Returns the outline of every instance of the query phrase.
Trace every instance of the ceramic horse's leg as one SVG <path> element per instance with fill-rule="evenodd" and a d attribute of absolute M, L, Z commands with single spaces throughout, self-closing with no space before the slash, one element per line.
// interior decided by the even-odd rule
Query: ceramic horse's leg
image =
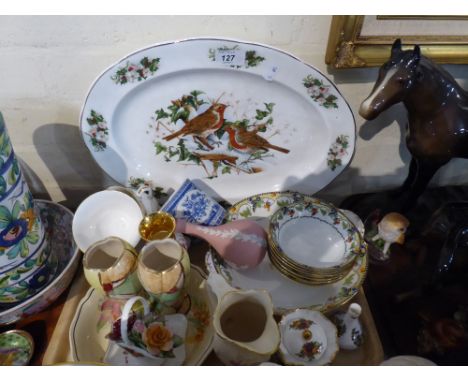
<path fill-rule="evenodd" d="M 410 166 L 410 172 L 402 187 L 403 194 L 401 196 L 401 211 L 405 212 L 411 209 L 415 204 L 420 195 L 422 194 L 433 176 L 441 166 L 445 164 L 440 162 L 426 161 L 419 159 L 413 157 Z"/>
<path fill-rule="evenodd" d="M 408 174 L 403 184 L 395 190 L 390 192 L 392 196 L 397 198 L 407 193 L 411 188 L 411 187 L 415 181 L 417 174 L 418 167 L 416 159 L 412 156 L 409 168 Z"/>

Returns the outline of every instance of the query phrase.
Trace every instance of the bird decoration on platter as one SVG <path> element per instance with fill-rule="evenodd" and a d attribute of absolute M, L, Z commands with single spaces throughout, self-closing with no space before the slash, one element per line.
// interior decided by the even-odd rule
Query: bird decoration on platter
<path fill-rule="evenodd" d="M 229 142 L 232 147 L 237 150 L 243 152 L 254 152 L 260 149 L 267 151 L 270 149 L 278 151 L 287 154 L 290 150 L 272 144 L 268 142 L 268 140 L 259 135 L 258 130 L 265 126 L 261 125 L 257 125 L 253 130 L 248 130 L 247 128 L 230 126 L 226 127 L 226 131 L 228 132 L 229 136 Z"/>
<path fill-rule="evenodd" d="M 169 141 L 177 137 L 182 137 L 191 135 L 196 140 L 200 141 L 202 144 L 212 150 L 213 146 L 208 142 L 207 137 L 215 132 L 223 126 L 224 120 L 224 112 L 227 107 L 227 105 L 220 103 L 215 103 L 206 110 L 206 111 L 198 115 L 192 119 L 186 122 L 184 126 L 178 131 L 163 138 L 164 140 Z"/>

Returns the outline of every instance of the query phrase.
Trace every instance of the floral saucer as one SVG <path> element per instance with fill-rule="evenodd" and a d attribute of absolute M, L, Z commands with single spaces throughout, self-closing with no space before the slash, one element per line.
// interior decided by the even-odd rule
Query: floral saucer
<path fill-rule="evenodd" d="M 72 358 L 73 362 L 103 362 L 114 365 L 151 365 L 156 366 L 161 364 L 161 360 L 145 357 L 136 357 L 113 342 L 109 341 L 106 336 L 110 331 L 110 323 L 121 316 L 120 304 L 102 304 L 102 297 L 91 287 L 79 304 L 74 317 L 70 326 L 69 337 Z M 206 277 L 201 269 L 193 265 L 191 265 L 190 280 L 188 288 L 191 306 L 187 316 L 188 326 L 185 341 L 186 355 L 184 365 L 200 365 L 211 351 L 214 335 L 211 318 L 213 310 L 205 281 Z M 104 308 L 99 309 L 100 305 Z"/>
<path fill-rule="evenodd" d="M 55 274 L 44 288 L 38 293 L 18 304 L 14 305 L 10 304 L 0 305 L 0 325 L 12 323 L 37 313 L 43 310 L 58 298 L 70 284 L 77 269 L 80 259 L 79 254 L 79 250 L 73 239 L 72 232 L 72 227 L 73 213 L 65 207 L 59 204 L 50 201 L 42 200 L 34 200 L 40 212 L 46 233 L 49 237 L 49 246 L 45 249 L 56 255 L 58 264 Z"/>

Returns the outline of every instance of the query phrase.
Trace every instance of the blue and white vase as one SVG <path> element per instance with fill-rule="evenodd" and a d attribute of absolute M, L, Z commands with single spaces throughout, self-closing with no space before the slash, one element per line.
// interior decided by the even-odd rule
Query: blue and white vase
<path fill-rule="evenodd" d="M 177 218 L 181 218 L 193 223 L 210 226 L 216 226 L 222 224 L 226 213 L 225 209 L 217 202 L 203 191 L 197 188 L 188 178 L 179 189 L 171 195 L 171 196 L 161 209 L 161 210 L 169 213 Z"/>
<path fill-rule="evenodd" d="M 3 118 L 0 112 L 0 303 L 12 303 L 21 301 L 36 293 L 46 285 L 49 279 L 51 271 L 49 264 L 49 252 L 45 251 L 46 245 L 46 237 L 39 213 L 35 207 L 33 197 L 24 178 L 10 141 Z"/>

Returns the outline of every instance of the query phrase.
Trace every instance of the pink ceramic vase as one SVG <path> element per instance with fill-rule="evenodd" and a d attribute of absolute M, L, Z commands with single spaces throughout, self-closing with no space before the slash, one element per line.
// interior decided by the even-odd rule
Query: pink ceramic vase
<path fill-rule="evenodd" d="M 223 225 L 215 226 L 203 226 L 190 223 L 183 219 L 177 219 L 176 232 L 198 237 L 203 239 L 209 243 L 226 262 L 237 268 L 252 268 L 259 264 L 265 256 L 267 251 L 267 235 L 264 229 L 258 223 L 248 220 L 242 220 L 230 222 Z"/>

